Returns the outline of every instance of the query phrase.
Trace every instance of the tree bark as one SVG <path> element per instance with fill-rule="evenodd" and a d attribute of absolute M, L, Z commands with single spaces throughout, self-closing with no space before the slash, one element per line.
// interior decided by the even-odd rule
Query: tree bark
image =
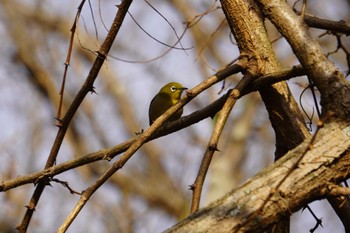
<path fill-rule="evenodd" d="M 262 75 L 277 71 L 281 69 L 280 65 L 274 52 L 266 31 L 262 15 L 258 7 L 254 1 L 238 0 L 226 0 L 221 2 L 223 10 L 232 32 L 236 39 L 240 52 L 241 56 L 248 56 L 251 61 L 249 68 L 250 72 L 254 74 Z M 271 123 L 275 133 L 276 143 L 275 160 L 279 159 L 286 153 L 302 142 L 309 134 L 297 104 L 292 95 L 286 82 L 281 82 L 259 90 L 261 96 L 268 112 Z M 280 226 L 275 226 L 272 232 L 289 233 L 289 219 L 287 218 L 280 222 Z"/>
<path fill-rule="evenodd" d="M 259 6 L 263 13 L 275 26 L 278 30 L 286 39 L 289 43 L 298 59 L 320 92 L 321 94 L 321 102 L 323 115 L 329 112 L 334 112 L 338 118 L 350 118 L 350 85 L 347 81 L 342 73 L 335 64 L 328 59 L 323 52 L 321 47 L 317 41 L 312 38 L 302 17 L 298 16 L 287 3 L 286 1 L 281 0 L 277 1 L 265 0 L 258 0 Z"/>
<path fill-rule="evenodd" d="M 167 233 L 190 232 L 259 232 L 277 222 L 281 219 L 290 215 L 312 201 L 324 198 L 329 194 L 331 185 L 339 182 L 349 177 L 350 161 L 350 122 L 340 121 L 326 124 L 319 131 L 312 146 L 309 139 L 288 153 L 280 159 L 256 175 L 240 187 L 234 190 L 215 202 L 193 214 L 173 227 L 166 231 Z M 287 177 L 278 189 L 274 188 L 286 175 Z M 304 156 L 297 167 L 293 168 L 301 156 Z M 270 199 L 262 206 L 267 198 Z M 290 169 L 294 170 L 289 174 Z"/>
<path fill-rule="evenodd" d="M 277 162 L 257 175 L 245 184 L 229 193 L 216 202 L 194 214 L 166 232 L 261 232 L 263 228 L 268 231 L 279 232 L 288 232 L 289 215 L 314 200 L 327 197 L 329 184 L 340 182 L 349 176 L 346 170 L 349 166 L 350 147 L 349 104 L 349 85 L 339 70 L 323 54 L 321 48 L 316 41 L 312 39 L 302 21 L 284 1 L 261 0 L 259 6 L 252 1 L 226 0 L 221 2 L 224 13 L 240 50 L 241 56 L 246 56 L 250 59 L 249 71 L 257 75 L 266 74 L 281 69 L 267 36 L 260 10 L 273 22 L 290 43 L 294 51 L 310 77 L 320 91 L 324 116 L 331 116 L 326 126 L 318 131 L 316 139 L 311 144 L 309 135 L 296 103 L 285 82 L 279 83 L 259 91 L 268 111 L 276 136 L 276 156 Z M 300 156 L 302 160 L 298 163 Z M 281 186 L 277 185 L 282 182 Z"/>

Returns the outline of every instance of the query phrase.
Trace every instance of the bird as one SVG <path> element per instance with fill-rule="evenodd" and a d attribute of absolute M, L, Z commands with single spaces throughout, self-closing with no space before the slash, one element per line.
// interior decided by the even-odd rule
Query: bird
<path fill-rule="evenodd" d="M 180 83 L 176 82 L 170 82 L 162 87 L 159 92 L 155 95 L 150 104 L 149 109 L 149 123 L 151 126 L 153 122 L 171 107 L 177 103 L 181 97 L 182 92 L 188 88 L 182 86 Z M 180 118 L 183 112 L 183 108 L 181 108 L 171 116 L 168 120 L 168 121 L 172 121 L 176 120 Z"/>

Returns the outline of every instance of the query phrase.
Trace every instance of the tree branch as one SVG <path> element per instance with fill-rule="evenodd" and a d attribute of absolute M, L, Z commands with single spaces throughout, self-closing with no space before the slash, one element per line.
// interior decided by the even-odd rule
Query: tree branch
<path fill-rule="evenodd" d="M 89 92 L 93 91 L 93 84 L 99 72 L 118 33 L 123 21 L 128 8 L 132 1 L 130 0 L 124 0 L 121 4 L 111 27 L 107 35 L 105 40 L 102 44 L 94 63 L 85 82 L 68 109 L 65 115 L 61 120 L 61 124 L 46 164 L 45 167 L 45 170 L 54 165 L 59 150 L 66 132 L 71 121 L 77 110 L 87 94 Z M 32 196 L 26 212 L 23 218 L 21 223 L 16 227 L 20 232 L 26 232 L 30 221 L 36 207 L 43 191 L 46 185 L 46 180 L 40 180 Z"/>
<path fill-rule="evenodd" d="M 26 184 L 33 183 L 37 183 L 41 180 L 58 175 L 66 171 L 98 161 L 105 160 L 109 161 L 121 153 L 125 152 L 136 139 L 135 137 L 115 146 L 77 157 L 73 159 L 32 174 L 18 177 L 12 180 L 2 181 L 0 184 L 0 192 L 6 191 L 20 186 Z M 214 115 L 222 108 L 229 94 L 226 94 L 206 107 L 191 114 L 183 117 L 176 121 L 165 123 L 163 127 L 156 131 L 154 135 L 148 141 L 173 133 Z M 242 89 L 242 96 L 254 91 L 256 91 L 260 88 L 268 86 L 274 83 L 289 79 L 298 76 L 304 75 L 304 72 L 301 66 L 297 66 L 286 69 L 253 80 L 250 85 Z M 221 71 L 217 72 L 214 76 L 216 76 L 220 79 L 223 79 L 239 71 L 239 67 L 230 66 Z"/>
<path fill-rule="evenodd" d="M 191 213 L 192 213 L 198 210 L 199 206 L 202 189 L 206 175 L 210 165 L 213 156 L 216 151 L 218 151 L 217 145 L 221 135 L 230 113 L 237 100 L 241 97 L 241 93 L 251 82 L 254 78 L 251 73 L 247 72 L 244 76 L 238 83 L 235 88 L 230 91 L 224 105 L 223 105 L 222 109 L 219 113 L 218 119 L 215 124 L 214 129 L 201 163 L 196 179 L 193 185 L 190 186 L 193 191 L 192 201 L 191 208 Z"/>
<path fill-rule="evenodd" d="M 314 16 L 306 14 L 304 17 L 304 20 L 306 24 L 310 27 L 312 27 L 322 29 L 336 33 L 342 33 L 346 35 L 350 35 L 350 25 L 344 21 L 343 20 L 339 21 L 335 21 L 324 19 Z"/>
<path fill-rule="evenodd" d="M 259 6 L 264 14 L 275 26 L 278 30 L 286 39 L 291 46 L 294 52 L 301 64 L 305 69 L 308 75 L 321 93 L 321 99 L 322 113 L 325 114 L 329 111 L 334 112 L 336 117 L 345 118 L 350 118 L 350 85 L 340 70 L 336 67 L 334 63 L 327 59 L 323 52 L 321 47 L 316 40 L 312 38 L 305 24 L 300 17 L 291 8 L 286 1 L 280 0 L 276 1 L 268 0 L 258 0 Z"/>
<path fill-rule="evenodd" d="M 350 176 L 348 172 L 350 168 L 350 142 L 348 133 L 350 129 L 350 125 L 345 122 L 331 122 L 326 124 L 320 129 L 312 147 L 303 155 L 306 149 L 310 144 L 310 138 L 306 139 L 303 143 L 292 150 L 276 162 L 260 172 L 244 184 L 215 202 L 193 214 L 173 227 L 166 231 L 167 233 L 184 232 L 231 232 L 238 230 L 237 232 L 259 232 L 295 211 L 301 208 L 314 200 L 321 199 L 325 197 L 323 190 L 331 183 L 338 183 Z M 300 163 L 286 179 L 284 177 L 302 156 Z M 285 179 L 283 183 L 278 190 L 275 190 L 276 185 L 283 179 Z M 256 216 L 243 226 L 247 216 Z M 261 211 L 260 207 L 268 197 L 269 200 Z"/>

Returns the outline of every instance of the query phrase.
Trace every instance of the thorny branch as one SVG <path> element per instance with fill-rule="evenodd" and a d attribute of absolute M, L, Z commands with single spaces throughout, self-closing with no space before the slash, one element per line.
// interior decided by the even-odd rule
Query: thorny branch
<path fill-rule="evenodd" d="M 120 158 L 116 161 L 97 179 L 95 183 L 88 187 L 83 193 L 80 199 L 74 208 L 59 229 L 58 232 L 65 232 L 76 217 L 80 212 L 92 195 L 117 171 L 123 167 L 126 163 L 142 145 L 148 141 L 156 132 L 175 112 L 186 104 L 196 96 L 217 82 L 221 81 L 220 77 L 215 75 L 209 78 L 193 88 L 187 92 L 185 96 L 176 104 L 167 110 L 165 113 L 155 120 L 153 124 L 143 133 L 138 135 L 135 139 L 130 146 Z M 232 67 L 238 72 L 242 72 L 244 68 L 240 65 L 236 64 Z"/>
<path fill-rule="evenodd" d="M 254 78 L 251 73 L 247 72 L 234 89 L 231 90 L 222 109 L 219 113 L 218 119 L 216 123 L 211 137 L 201 163 L 196 179 L 193 185 L 190 186 L 193 191 L 192 201 L 191 208 L 191 213 L 192 213 L 198 210 L 199 206 L 202 189 L 206 175 L 210 165 L 213 156 L 215 151 L 218 151 L 217 145 L 224 127 L 226 123 L 230 113 L 233 107 L 237 100 L 241 97 L 241 93 L 250 83 Z"/>
<path fill-rule="evenodd" d="M 119 5 L 119 9 L 117 13 L 113 23 L 103 44 L 102 44 L 94 63 L 87 78 L 85 82 L 68 109 L 64 117 L 62 118 L 60 127 L 45 166 L 45 169 L 47 169 L 54 165 L 59 150 L 61 146 L 62 142 L 67 130 L 70 123 L 77 110 L 87 94 L 89 92 L 93 91 L 93 84 L 99 72 L 118 33 L 124 18 L 132 0 L 125 0 Z M 26 212 L 24 217 L 22 221 L 16 228 L 21 232 L 26 232 L 35 209 L 46 185 L 46 181 L 44 179 L 38 183 L 36 188 L 32 196 Z"/>
<path fill-rule="evenodd" d="M 62 173 L 69 170 L 92 163 L 98 161 L 105 160 L 109 161 L 121 153 L 125 152 L 136 139 L 136 137 L 128 140 L 115 146 L 77 157 L 73 159 L 29 175 L 18 177 L 12 180 L 2 181 L 0 184 L 0 192 L 5 191 L 30 183 L 36 183 L 42 180 Z M 214 115 L 221 109 L 229 95 L 226 94 L 211 104 L 204 108 L 180 119 L 176 121 L 167 123 L 154 134 L 154 135 L 148 139 L 151 140 L 164 136 L 182 129 Z M 267 86 L 277 82 L 300 76 L 304 74 L 302 67 L 298 66 L 292 68 L 283 70 L 276 73 L 266 75 L 260 78 L 254 79 L 248 87 L 242 89 L 241 96 L 245 95 L 253 91 L 257 91 L 259 88 Z M 214 76 L 221 80 L 235 73 L 239 72 L 239 67 L 235 66 L 230 66 L 217 72 Z"/>
<path fill-rule="evenodd" d="M 74 42 L 74 38 L 76 29 L 81 12 L 85 2 L 85 0 L 82 0 L 82 1 L 79 6 L 77 11 L 76 16 L 71 29 L 71 33 L 68 51 L 65 63 L 64 64 L 65 67 L 60 91 L 59 93 L 60 97 L 60 99 L 57 113 L 56 118 L 58 121 L 57 125 L 60 126 L 61 122 L 60 123 L 61 113 L 62 109 L 64 92 L 66 79 L 67 75 L 68 68 L 70 64 L 71 56 Z"/>

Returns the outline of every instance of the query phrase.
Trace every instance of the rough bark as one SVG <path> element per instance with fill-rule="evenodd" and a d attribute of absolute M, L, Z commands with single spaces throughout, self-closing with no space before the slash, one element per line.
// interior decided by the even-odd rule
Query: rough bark
<path fill-rule="evenodd" d="M 321 102 L 323 115 L 330 111 L 342 118 L 350 118 L 350 86 L 342 73 L 335 64 L 328 59 L 323 52 L 321 47 L 317 41 L 311 36 L 306 25 L 303 20 L 303 18 L 297 15 L 287 3 L 286 1 L 281 0 L 277 1 L 265 0 L 258 0 L 259 6 L 263 13 L 275 26 L 278 30 L 286 39 L 289 43 L 298 59 L 320 92 L 321 94 Z"/>
<path fill-rule="evenodd" d="M 243 185 L 229 193 L 223 198 L 194 214 L 166 232 L 259 232 L 263 229 L 273 230 L 272 226 L 283 218 L 287 222 L 289 215 L 314 200 L 327 197 L 329 184 L 343 181 L 349 176 L 347 170 L 349 166 L 350 127 L 348 122 L 350 105 L 349 96 L 349 85 L 337 67 L 326 58 L 322 52 L 320 45 L 310 36 L 303 22 L 284 1 L 277 1 L 261 0 L 258 6 L 252 1 L 227 0 L 221 2 L 226 18 L 235 37 L 242 56 L 248 56 L 251 61 L 249 72 L 256 74 L 264 74 L 275 71 L 280 68 L 267 37 L 260 10 L 275 24 L 277 28 L 287 39 L 301 63 L 307 71 L 308 75 L 320 91 L 323 116 L 332 116 L 325 127 L 319 131 L 316 140 L 311 144 L 304 124 L 296 104 L 285 83 L 281 83 L 259 91 L 268 110 L 271 122 L 276 134 L 276 156 L 279 160 Z M 307 151 L 305 156 L 295 169 L 293 168 L 299 159 Z M 280 188 L 276 185 L 287 176 Z M 283 228 L 278 232 L 288 232 L 288 228 Z M 288 150 L 292 150 L 281 158 Z M 288 174 L 291 168 L 294 171 Z"/>
<path fill-rule="evenodd" d="M 277 71 L 281 69 L 276 56 L 273 50 L 265 28 L 262 15 L 258 7 L 254 1 L 238 0 L 227 0 L 221 2 L 223 10 L 232 32 L 236 39 L 240 52 L 241 56 L 248 56 L 251 61 L 249 69 L 251 73 L 255 74 L 262 75 Z M 271 123 L 275 133 L 276 145 L 275 160 L 279 159 L 286 153 L 302 142 L 309 134 L 305 125 L 303 118 L 286 82 L 281 82 L 259 90 L 261 96 L 268 112 Z M 276 226 L 274 232 L 280 232 L 289 233 L 289 219 L 285 219 L 280 223 L 281 227 Z"/>
<path fill-rule="evenodd" d="M 165 232 L 167 233 L 184 232 L 261 232 L 261 230 L 276 222 L 314 200 L 321 199 L 328 195 L 330 185 L 341 181 L 350 176 L 348 172 L 350 168 L 350 123 L 340 121 L 326 124 L 318 133 L 312 146 L 309 139 L 288 153 L 276 162 L 259 173 L 240 187 L 227 194 L 222 198 L 197 212 Z M 288 173 L 305 151 L 307 151 L 303 158 L 293 172 L 289 174 L 278 190 L 274 188 Z M 269 196 L 270 199 L 262 209 L 261 206 Z"/>

